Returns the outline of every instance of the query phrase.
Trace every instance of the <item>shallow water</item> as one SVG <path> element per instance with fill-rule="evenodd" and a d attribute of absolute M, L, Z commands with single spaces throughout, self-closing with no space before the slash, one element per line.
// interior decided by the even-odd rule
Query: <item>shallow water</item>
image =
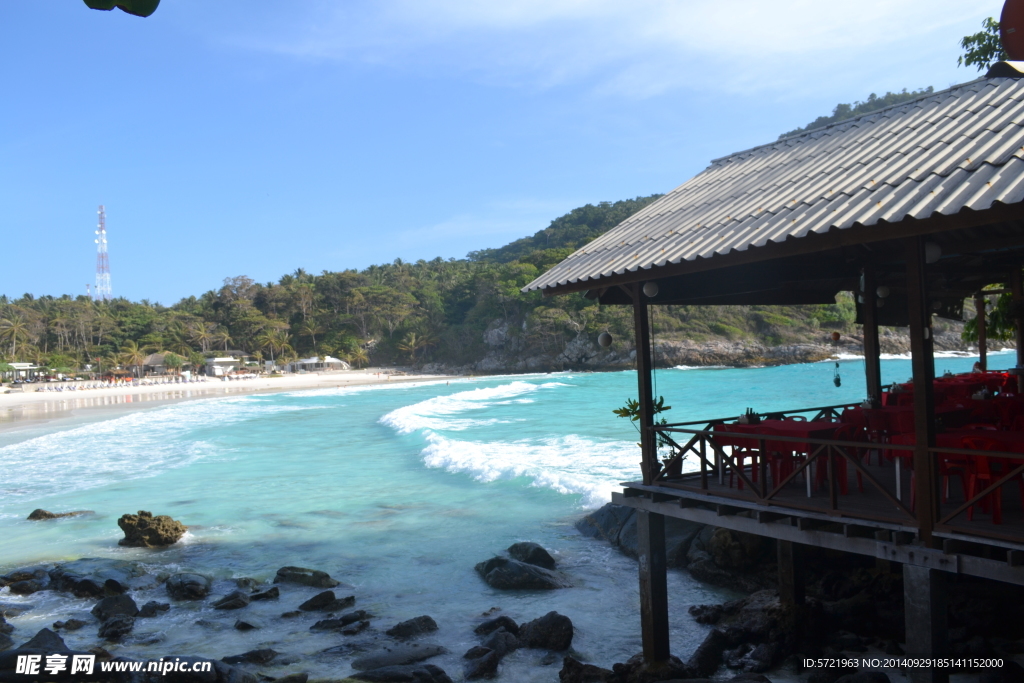
<path fill-rule="evenodd" d="M 0 434 L 0 568 L 88 556 L 137 559 L 162 572 L 184 567 L 216 576 L 215 595 L 232 591 L 231 577 L 249 576 L 269 581 L 282 564 L 316 567 L 353 586 L 358 608 L 372 611 L 381 630 L 418 614 L 431 614 L 442 629 L 430 639 L 453 652 L 435 661 L 453 675 L 461 671 L 460 654 L 477 642 L 471 631 L 484 611 L 496 606 L 520 622 L 556 610 L 571 617 L 578 628 L 574 646 L 581 656 L 605 667 L 640 651 L 636 566 L 603 543 L 580 537 L 571 524 L 587 510 L 604 503 L 618 482 L 638 477 L 635 427 L 610 413 L 636 392 L 635 374 L 624 372 L 517 376 L 412 385 L 323 390 L 195 400 L 122 414 L 61 420 Z M 317 591 L 289 587 L 278 602 L 254 603 L 242 612 L 263 621 L 264 628 L 244 634 L 231 628 L 238 613 L 179 603 L 159 618 L 137 621 L 136 642 L 153 634 L 156 644 L 127 643 L 107 648 L 136 658 L 181 654 L 222 657 L 262 646 L 306 658 L 302 665 L 260 667 L 269 674 L 302 669 L 318 675 L 345 674 L 349 657 L 313 654 L 354 639 L 307 631 L 315 616 L 286 621 L 278 618 Z M 657 372 L 657 393 L 665 395 L 671 421 L 736 415 L 749 406 L 760 411 L 853 402 L 863 399 L 863 360 L 841 361 L 842 387 L 833 386 L 833 363 L 755 369 L 665 369 Z M 488 588 L 472 567 L 520 539 L 548 546 L 577 586 L 568 590 L 509 594 Z M 162 552 L 119 548 L 118 516 L 141 509 L 174 516 L 191 527 L 183 542 Z M 705 631 L 687 616 L 686 606 L 731 598 L 727 592 L 697 584 L 683 571 L 670 577 L 673 651 L 685 657 L 698 645 Z M 24 639 L 43 626 L 91 608 L 92 602 L 45 592 L 21 599 L 2 589 L 0 602 L 28 602 L 36 607 L 12 621 Z M 556 681 L 558 665 L 536 666 L 541 652 L 520 650 L 502 664 L 511 681 Z M 96 511 L 94 515 L 42 523 L 23 520 L 32 509 Z M 904 380 L 910 373 L 909 360 L 883 360 L 883 381 Z M 94 623 L 67 637 L 70 646 L 86 648 L 98 644 Z M 968 370 L 975 358 L 939 358 L 937 372 Z M 167 599 L 161 586 L 135 592 L 136 602 Z"/>

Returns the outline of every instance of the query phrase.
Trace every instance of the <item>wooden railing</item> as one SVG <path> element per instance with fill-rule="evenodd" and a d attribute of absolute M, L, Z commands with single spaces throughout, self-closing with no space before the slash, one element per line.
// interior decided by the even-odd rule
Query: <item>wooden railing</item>
<path fill-rule="evenodd" d="M 712 479 L 717 479 L 714 495 L 774 506 L 919 527 L 918 514 L 927 514 L 905 501 L 908 497 L 901 492 L 901 468 L 895 464 L 900 458 L 910 463 L 917 446 L 867 440 L 838 440 L 733 431 L 721 426 L 737 421 L 737 417 L 659 425 L 651 428 L 659 442 L 671 449 L 671 454 L 653 477 L 653 485 L 710 493 Z M 933 525 L 937 531 L 986 536 L 1024 543 L 1024 524 L 998 525 L 985 516 L 972 522 L 966 520 L 966 512 L 1003 487 L 1015 484 L 1024 473 L 1024 455 L 1011 452 L 932 447 L 927 450 L 935 467 L 936 488 L 943 486 L 937 465 L 942 456 L 983 457 L 1007 463 L 991 482 L 960 505 L 946 504 L 934 512 Z M 808 446 L 801 460 L 793 460 L 794 469 L 778 481 L 769 481 L 768 459 L 760 455 L 769 451 L 769 442 L 804 444 Z M 797 495 L 781 495 L 796 492 L 789 485 L 802 474 L 810 481 L 814 464 L 827 467 L 828 501 L 826 506 L 803 500 Z M 845 506 L 838 477 L 840 460 L 846 463 L 848 471 L 856 474 L 879 495 L 874 505 L 865 505 L 862 499 L 848 497 Z M 809 420 L 838 421 L 839 411 L 851 405 L 837 405 L 759 414 L 760 419 L 776 419 L 794 415 L 807 415 Z M 883 452 L 893 460 L 893 485 L 880 480 L 878 467 L 872 472 L 861 458 L 866 453 Z M 735 446 L 723 445 L 721 436 L 732 441 L 743 440 L 755 445 L 757 475 L 755 483 L 754 464 L 741 464 Z M 730 473 L 743 483 L 744 489 L 724 488 L 724 477 Z M 696 457 L 699 469 L 683 472 L 682 464 L 691 457 Z M 1013 509 L 1014 518 L 1021 517 L 1020 510 Z M 935 500 L 941 500 L 941 490 L 937 490 Z M 983 438 L 987 432 L 979 430 L 978 436 Z"/>

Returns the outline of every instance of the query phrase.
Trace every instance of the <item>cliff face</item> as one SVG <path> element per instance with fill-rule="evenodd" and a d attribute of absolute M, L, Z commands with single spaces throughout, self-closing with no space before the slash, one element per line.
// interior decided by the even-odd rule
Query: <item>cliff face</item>
<path fill-rule="evenodd" d="M 540 349 L 524 343 L 522 336 L 506 325 L 496 324 L 483 335 L 486 352 L 478 360 L 462 364 L 429 363 L 422 367 L 423 371 L 433 373 L 492 374 L 570 370 L 625 370 L 635 368 L 635 349 L 628 345 L 633 340 L 617 340 L 610 349 L 603 349 L 596 342 L 596 335 L 582 333 L 556 348 Z M 702 341 L 654 339 L 654 360 L 657 367 L 691 366 L 750 367 L 815 362 L 837 357 L 863 354 L 863 338 L 858 335 L 842 336 L 838 343 L 831 342 L 829 331 L 822 331 L 803 342 L 772 346 L 757 340 L 720 340 Z M 961 340 L 962 324 L 946 323 L 935 328 L 935 350 L 947 352 L 976 352 L 976 348 Z M 908 354 L 910 350 L 909 332 L 900 328 L 884 328 L 880 332 L 880 346 L 883 354 Z M 991 342 L 990 351 L 1008 347 L 1005 343 Z"/>

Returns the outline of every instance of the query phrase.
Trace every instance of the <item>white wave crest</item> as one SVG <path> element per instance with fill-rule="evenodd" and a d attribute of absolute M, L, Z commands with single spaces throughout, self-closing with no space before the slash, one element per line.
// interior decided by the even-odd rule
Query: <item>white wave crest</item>
<path fill-rule="evenodd" d="M 505 403 L 541 389 L 558 387 L 567 385 L 557 382 L 537 384 L 523 381 L 517 381 L 507 384 L 458 392 L 448 395 L 435 397 L 391 411 L 380 419 L 381 423 L 391 427 L 403 435 L 421 430 L 446 431 L 463 431 L 470 428 L 503 423 L 504 421 L 496 419 L 476 419 L 455 417 L 467 412 L 483 410 L 497 404 Z"/>
<path fill-rule="evenodd" d="M 626 478 L 635 477 L 639 451 L 633 443 L 620 441 L 595 441 L 575 435 L 551 438 L 510 442 L 473 442 L 450 439 L 434 433 L 427 433 L 428 446 L 422 451 L 423 461 L 428 467 L 442 468 L 450 472 L 468 474 L 478 481 L 485 482 L 523 477 L 531 480 L 531 486 L 547 488 L 566 495 L 581 495 L 585 507 L 598 507 L 610 501 L 610 491 L 620 489 L 617 484 Z"/>

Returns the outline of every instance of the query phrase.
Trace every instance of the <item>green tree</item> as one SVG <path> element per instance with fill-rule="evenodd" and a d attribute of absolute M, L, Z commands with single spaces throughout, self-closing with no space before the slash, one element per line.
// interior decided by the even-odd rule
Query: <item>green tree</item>
<path fill-rule="evenodd" d="M 115 7 L 129 14 L 141 17 L 147 17 L 153 14 L 156 10 L 159 4 L 160 0 L 83 0 L 87 7 L 97 10 L 113 10 Z"/>
<path fill-rule="evenodd" d="M 990 16 L 982 22 L 983 31 L 966 36 L 961 40 L 960 45 L 965 53 L 958 57 L 958 66 L 974 66 L 980 71 L 986 71 L 993 63 L 1006 60 L 1008 56 L 1003 48 L 1000 33 L 1000 23 Z"/>
<path fill-rule="evenodd" d="M 183 366 L 185 359 L 177 354 L 172 352 L 168 352 L 164 354 L 164 366 L 176 374 L 180 374 L 181 367 Z"/>

